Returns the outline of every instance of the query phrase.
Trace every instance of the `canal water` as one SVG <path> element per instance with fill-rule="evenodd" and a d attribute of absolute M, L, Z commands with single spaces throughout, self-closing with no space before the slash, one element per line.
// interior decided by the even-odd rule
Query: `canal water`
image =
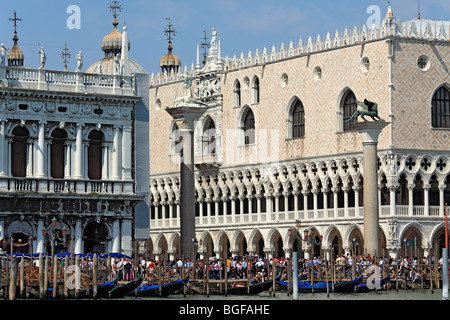
<path fill-rule="evenodd" d="M 374 292 L 364 293 L 336 293 L 330 294 L 328 298 L 326 293 L 306 294 L 299 293 L 298 301 L 308 301 L 321 300 L 325 301 L 344 300 L 349 300 L 353 301 L 357 300 L 366 301 L 395 300 L 406 301 L 404 300 L 437 301 L 442 300 L 442 290 L 433 290 L 432 294 L 430 290 L 401 290 L 394 290 Z M 257 301 L 293 301 L 293 296 L 292 294 L 288 296 L 286 292 L 276 292 L 275 297 L 274 297 L 268 292 L 264 292 L 257 295 L 245 295 L 241 296 L 235 295 L 230 295 L 226 296 L 222 295 L 210 295 L 208 298 L 206 295 L 194 294 L 184 296 L 182 295 L 172 295 L 166 298 L 154 298 L 140 297 L 136 298 L 130 296 L 123 299 L 130 300 L 159 300 L 157 301 L 166 300 L 176 301 L 178 302 L 201 301 L 205 302 L 209 300 L 216 301 Z"/>

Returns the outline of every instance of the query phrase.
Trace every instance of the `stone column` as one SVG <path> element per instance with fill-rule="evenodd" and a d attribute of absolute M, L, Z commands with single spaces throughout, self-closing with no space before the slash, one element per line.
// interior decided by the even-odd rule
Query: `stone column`
<path fill-rule="evenodd" d="M 413 200 L 414 195 L 413 190 L 414 192 L 415 184 L 409 184 L 407 188 L 408 188 L 408 212 L 409 216 L 413 216 L 414 214 L 414 198 Z"/>
<path fill-rule="evenodd" d="M 195 203 L 194 150 L 194 136 L 195 124 L 206 110 L 205 108 L 186 97 L 187 102 L 180 103 L 171 108 L 165 110 L 173 117 L 177 124 L 182 142 L 182 149 L 180 153 L 180 161 L 181 193 L 180 197 L 181 202 L 180 225 L 180 230 L 181 240 L 180 238 L 181 257 L 194 259 L 195 250 L 192 244 L 195 237 Z"/>
<path fill-rule="evenodd" d="M 359 196 L 360 186 L 353 186 L 355 202 L 355 208 L 354 206 L 355 213 L 355 217 L 358 218 L 360 214 L 359 207 Z"/>
<path fill-rule="evenodd" d="M 44 178 L 45 176 L 45 155 L 46 151 L 45 144 L 45 124 L 47 124 L 43 121 L 39 121 L 38 134 L 38 138 L 36 152 L 37 171 L 36 176 L 39 178 Z"/>
<path fill-rule="evenodd" d="M 7 152 L 6 147 L 6 137 L 5 139 L 6 133 L 6 125 L 5 127 L 6 120 L 0 119 L 0 177 L 5 177 L 7 176 L 6 165 L 6 156 Z"/>
<path fill-rule="evenodd" d="M 121 244 L 123 252 L 125 255 L 132 256 L 133 249 L 132 246 L 132 220 L 130 219 L 124 219 L 122 220 L 121 231 Z"/>
<path fill-rule="evenodd" d="M 364 246 L 365 251 L 372 256 L 380 254 L 379 235 L 379 217 L 378 194 L 378 178 L 377 174 L 378 164 L 377 150 L 378 138 L 381 132 L 389 123 L 382 120 L 378 121 L 370 122 L 361 122 L 354 124 L 354 128 L 361 135 L 363 147 L 364 182 Z"/>
<path fill-rule="evenodd" d="M 76 222 L 75 227 L 74 252 L 76 254 L 81 254 L 83 253 L 82 244 L 82 223 L 81 219 L 77 219 Z"/>
<path fill-rule="evenodd" d="M 444 196 L 444 192 L 446 188 L 446 185 L 439 185 L 439 215 L 440 217 L 444 217 L 445 215 L 445 207 L 444 200 L 445 202 Z"/>
<path fill-rule="evenodd" d="M 112 252 L 115 253 L 120 253 L 120 221 L 117 219 L 116 218 L 113 222 L 112 239 L 113 242 L 112 247 Z"/>
<path fill-rule="evenodd" d="M 36 249 L 36 253 L 45 253 L 45 249 L 44 242 L 45 241 L 43 236 L 42 231 L 44 227 L 44 221 L 43 219 L 39 219 L 38 222 L 38 224 L 36 232 L 36 243 L 34 246 Z"/>
<path fill-rule="evenodd" d="M 390 194 L 390 216 L 396 216 L 396 191 L 398 187 L 398 184 L 394 184 L 389 186 Z"/>
<path fill-rule="evenodd" d="M 84 124 L 77 124 L 76 131 L 76 137 L 75 150 L 74 164 L 73 162 L 74 168 L 74 179 L 83 179 L 83 165 L 84 161 L 83 154 L 84 149 L 83 144 L 83 130 Z"/>
<path fill-rule="evenodd" d="M 431 185 L 429 184 L 425 184 L 423 185 L 424 195 L 424 216 L 426 216 L 426 217 L 430 215 L 429 212 L 429 191 L 431 187 Z"/>
<path fill-rule="evenodd" d="M 120 126 L 114 126 L 114 132 L 113 143 L 112 154 L 111 175 L 111 179 L 114 180 L 121 180 L 121 174 L 120 165 L 121 167 L 120 154 L 121 145 L 120 136 Z"/>

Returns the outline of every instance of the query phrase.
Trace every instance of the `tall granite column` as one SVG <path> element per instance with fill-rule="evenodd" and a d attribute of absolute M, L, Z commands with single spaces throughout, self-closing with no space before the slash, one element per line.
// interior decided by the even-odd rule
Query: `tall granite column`
<path fill-rule="evenodd" d="M 194 136 L 195 124 L 206 110 L 196 103 L 184 102 L 171 108 L 165 110 L 173 117 L 177 124 L 182 142 L 182 147 L 180 155 L 180 168 L 181 186 L 180 205 L 181 209 L 180 216 L 181 251 L 180 256 L 184 258 L 194 259 L 194 253 L 195 225 L 195 183 L 194 172 L 195 168 L 194 163 Z"/>
<path fill-rule="evenodd" d="M 353 127 L 361 135 L 363 148 L 364 194 L 364 242 L 365 252 L 371 256 L 380 255 L 379 234 L 379 213 L 378 190 L 378 174 L 377 176 L 378 166 L 377 149 L 379 133 L 390 123 L 388 123 L 382 120 L 378 121 L 368 122 L 359 122 L 354 124 Z"/>

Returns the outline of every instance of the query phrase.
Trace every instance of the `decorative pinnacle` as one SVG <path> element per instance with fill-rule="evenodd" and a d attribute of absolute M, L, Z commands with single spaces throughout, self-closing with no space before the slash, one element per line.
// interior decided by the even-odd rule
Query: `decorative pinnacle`
<path fill-rule="evenodd" d="M 170 17 L 165 19 L 168 20 L 168 24 L 164 30 L 163 32 L 167 37 L 168 42 L 169 40 L 169 45 L 170 49 L 168 50 L 171 50 L 171 44 L 173 39 L 172 35 L 175 36 L 176 34 L 176 30 L 177 29 L 173 28 L 173 24 L 171 22 Z"/>
<path fill-rule="evenodd" d="M 109 8 L 112 13 L 114 18 L 114 22 L 113 24 L 117 23 L 117 18 L 122 11 L 123 7 L 122 6 L 119 2 L 118 0 L 113 0 L 109 6 L 108 8 Z"/>
<path fill-rule="evenodd" d="M 13 21 L 14 25 L 14 33 L 15 35 L 13 40 L 16 41 L 18 40 L 17 35 L 17 23 L 18 21 L 22 21 L 22 19 L 21 18 L 17 18 L 17 13 L 18 12 L 14 11 L 14 18 L 9 18 L 9 21 Z"/>
<path fill-rule="evenodd" d="M 64 71 L 67 72 L 67 65 L 69 62 L 70 57 L 71 57 L 69 49 L 67 47 L 67 42 L 65 42 L 65 46 L 61 53 L 61 57 L 63 58 L 64 65 L 65 67 Z"/>
<path fill-rule="evenodd" d="M 210 46 L 210 44 L 209 44 L 206 30 L 204 30 L 204 34 L 203 41 L 201 44 L 201 46 L 204 50 L 203 57 L 204 58 L 202 62 L 203 62 L 204 65 L 206 62 L 207 50 Z"/>

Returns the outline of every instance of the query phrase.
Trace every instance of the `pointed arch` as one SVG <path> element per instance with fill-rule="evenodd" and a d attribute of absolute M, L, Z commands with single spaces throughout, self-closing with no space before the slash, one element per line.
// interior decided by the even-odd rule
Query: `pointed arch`
<path fill-rule="evenodd" d="M 431 126 L 434 128 L 450 128 L 450 86 L 446 83 L 436 89 L 432 97 L 431 106 Z"/>

